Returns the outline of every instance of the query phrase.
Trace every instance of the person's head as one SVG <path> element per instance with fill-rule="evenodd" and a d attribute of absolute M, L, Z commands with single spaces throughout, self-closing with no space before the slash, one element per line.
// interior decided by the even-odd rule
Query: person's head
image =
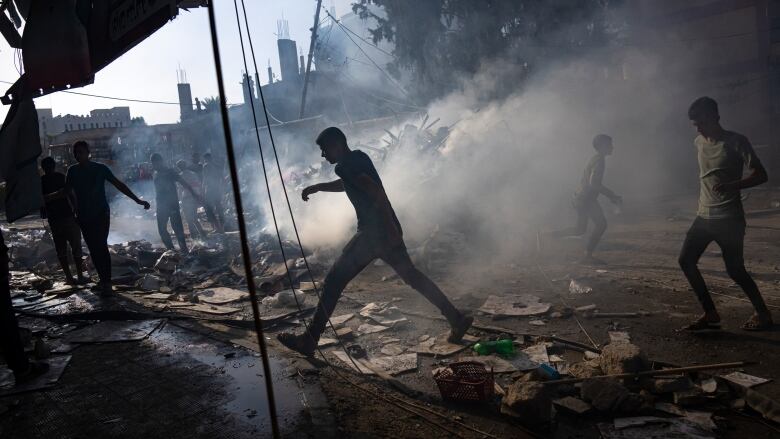
<path fill-rule="evenodd" d="M 54 172 L 56 164 L 54 159 L 51 157 L 45 157 L 41 162 L 41 167 L 45 174 L 49 174 L 53 172 Z"/>
<path fill-rule="evenodd" d="M 188 167 L 188 165 L 186 161 L 182 159 L 181 159 L 176 162 L 176 167 L 181 171 L 183 171 L 187 169 Z"/>
<path fill-rule="evenodd" d="M 87 163 L 89 161 L 90 153 L 89 144 L 85 141 L 81 140 L 76 142 L 72 146 L 72 151 L 74 156 L 78 163 L 83 164 Z"/>
<path fill-rule="evenodd" d="M 700 97 L 691 104 L 688 111 L 689 118 L 700 134 L 706 137 L 713 137 L 722 129 L 719 122 L 720 118 L 717 101 L 709 97 Z"/>
<path fill-rule="evenodd" d="M 613 151 L 613 139 L 609 135 L 603 134 L 599 134 L 594 137 L 592 144 L 595 150 L 599 153 L 603 155 L 611 155 Z"/>
<path fill-rule="evenodd" d="M 158 170 L 162 168 L 164 164 L 162 156 L 158 153 L 152 153 L 150 157 L 150 161 L 154 170 Z"/>
<path fill-rule="evenodd" d="M 212 157 L 211 153 L 205 153 L 203 156 L 203 158 L 204 162 L 209 163 L 212 161 Z"/>
<path fill-rule="evenodd" d="M 315 143 L 320 147 L 322 153 L 322 157 L 332 164 L 338 163 L 345 154 L 349 152 L 346 136 L 338 127 L 329 127 L 322 131 L 318 136 Z"/>

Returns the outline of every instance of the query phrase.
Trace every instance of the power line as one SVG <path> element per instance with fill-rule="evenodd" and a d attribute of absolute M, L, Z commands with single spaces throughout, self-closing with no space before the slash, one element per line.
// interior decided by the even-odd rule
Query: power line
<path fill-rule="evenodd" d="M 251 254 L 249 248 L 237 167 L 229 119 L 228 109 L 224 98 L 225 94 L 224 81 L 216 27 L 216 21 L 213 1 L 208 1 L 208 9 L 209 25 L 218 86 L 220 108 L 226 145 L 226 150 L 230 173 L 241 246 L 242 257 L 247 286 L 250 297 L 255 329 L 261 356 L 271 428 L 274 439 L 281 438 L 274 395 L 272 374 L 258 304 L 258 300 L 252 267 Z"/>
<path fill-rule="evenodd" d="M 376 44 L 370 42 L 361 36 L 350 29 L 339 20 L 334 17 L 326 10 L 325 11 L 326 13 L 334 22 L 347 31 L 352 34 L 366 44 L 395 59 L 397 59 L 397 56 L 383 49 Z"/>
<path fill-rule="evenodd" d="M 112 100 L 129 102 L 146 103 L 154 104 L 175 105 L 179 105 L 179 102 L 173 102 L 150 100 L 127 98 L 123 98 L 110 96 L 91 94 L 90 93 L 78 92 L 70 90 L 63 90 L 60 92 L 65 93 L 96 98 Z M 0 83 L 10 84 L 12 85 L 15 83 L 10 81 L 0 80 Z"/>

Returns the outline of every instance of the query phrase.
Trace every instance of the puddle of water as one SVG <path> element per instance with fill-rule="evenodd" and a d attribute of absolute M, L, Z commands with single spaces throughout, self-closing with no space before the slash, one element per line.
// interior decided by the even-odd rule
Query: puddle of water
<path fill-rule="evenodd" d="M 244 422 L 255 427 L 260 431 L 271 431 L 262 361 L 257 353 L 214 340 L 188 330 L 168 324 L 150 336 L 148 340 L 154 345 L 164 348 L 173 355 L 185 355 L 201 363 L 219 370 L 232 379 L 228 391 L 229 399 L 224 406 L 225 410 L 235 415 Z M 284 359 L 272 356 L 269 360 L 273 381 L 278 420 L 283 433 L 287 433 L 304 428 L 308 425 L 323 423 L 311 418 L 317 413 L 326 413 L 325 398 L 318 384 L 308 384 L 302 388 L 294 377 L 288 377 L 287 363 Z"/>

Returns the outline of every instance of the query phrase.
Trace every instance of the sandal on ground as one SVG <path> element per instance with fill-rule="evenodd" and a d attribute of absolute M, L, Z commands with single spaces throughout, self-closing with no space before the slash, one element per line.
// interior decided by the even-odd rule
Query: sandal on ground
<path fill-rule="evenodd" d="M 682 330 L 687 331 L 717 330 L 721 329 L 721 322 L 711 322 L 704 319 L 699 319 L 694 322 L 682 328 Z"/>
<path fill-rule="evenodd" d="M 773 320 L 769 319 L 762 322 L 757 316 L 753 316 L 743 324 L 742 329 L 748 331 L 762 331 L 770 329 L 773 327 Z"/>

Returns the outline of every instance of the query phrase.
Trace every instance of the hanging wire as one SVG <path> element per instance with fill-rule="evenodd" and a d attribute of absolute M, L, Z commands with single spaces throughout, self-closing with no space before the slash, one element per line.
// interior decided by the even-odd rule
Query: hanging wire
<path fill-rule="evenodd" d="M 243 263 L 251 304 L 257 337 L 261 355 L 267 398 L 269 414 L 274 439 L 281 439 L 277 416 L 276 404 L 274 396 L 272 375 L 258 305 L 258 299 L 253 275 L 241 194 L 240 188 L 227 106 L 224 98 L 225 94 L 224 82 L 216 28 L 216 23 L 213 0 L 208 2 L 208 9 L 210 32 L 218 86 L 220 106 L 227 153 L 239 232 Z"/>

